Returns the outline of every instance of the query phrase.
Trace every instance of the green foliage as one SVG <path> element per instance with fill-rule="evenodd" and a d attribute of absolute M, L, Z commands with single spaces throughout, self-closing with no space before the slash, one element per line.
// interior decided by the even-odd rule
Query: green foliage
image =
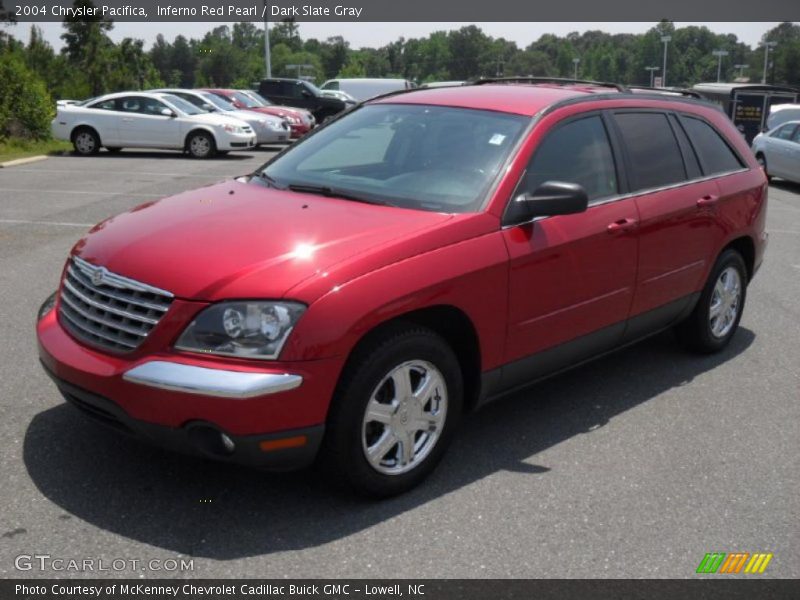
<path fill-rule="evenodd" d="M 54 112 L 52 101 L 42 80 L 29 70 L 19 52 L 3 51 L 0 55 L 0 139 L 15 137 L 30 139 L 43 139 L 49 136 L 50 122 Z"/>

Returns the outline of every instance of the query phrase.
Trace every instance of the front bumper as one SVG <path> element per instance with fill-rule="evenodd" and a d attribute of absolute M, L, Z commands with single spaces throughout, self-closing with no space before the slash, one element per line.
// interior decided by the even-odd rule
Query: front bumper
<path fill-rule="evenodd" d="M 270 144 L 290 141 L 291 136 L 291 129 L 285 129 L 277 130 L 265 127 L 257 129 L 257 144 Z"/>
<path fill-rule="evenodd" d="M 253 148 L 256 144 L 256 137 L 255 133 L 236 133 L 224 132 L 224 134 L 219 135 L 217 141 L 217 149 L 222 151 L 239 150 L 244 150 Z"/>
<path fill-rule="evenodd" d="M 324 425 L 302 428 L 278 433 L 255 435 L 235 435 L 220 428 L 216 424 L 200 420 L 191 421 L 180 427 L 170 427 L 134 419 L 113 401 L 66 382 L 55 375 L 43 364 L 44 370 L 53 380 L 66 401 L 94 420 L 115 430 L 169 450 L 185 454 L 277 471 L 290 470 L 308 466 L 314 461 L 324 434 Z"/>
<path fill-rule="evenodd" d="M 249 361 L 168 351 L 184 326 L 205 305 L 176 299 L 168 313 L 137 350 L 126 354 L 118 354 L 97 350 L 77 341 L 59 324 L 58 305 L 43 311 L 37 325 L 40 361 L 61 390 L 75 398 L 87 397 L 90 404 L 98 405 L 133 431 L 163 431 L 182 439 L 200 423 L 227 435 L 233 439 L 282 439 L 294 437 L 296 431 L 315 431 L 324 424 L 333 391 L 344 361 L 338 358 L 312 361 Z M 316 452 L 315 437 L 309 434 L 307 443 L 311 452 Z M 228 459 L 238 461 L 238 455 Z"/>

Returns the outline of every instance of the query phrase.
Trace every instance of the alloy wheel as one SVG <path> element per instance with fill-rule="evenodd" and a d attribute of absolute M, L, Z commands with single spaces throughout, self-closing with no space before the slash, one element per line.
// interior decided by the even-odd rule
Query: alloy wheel
<path fill-rule="evenodd" d="M 722 271 L 718 277 L 711 296 L 709 311 L 709 324 L 712 335 L 717 338 L 724 338 L 735 324 L 741 302 L 742 288 L 742 281 L 738 270 L 733 267 L 728 267 Z"/>

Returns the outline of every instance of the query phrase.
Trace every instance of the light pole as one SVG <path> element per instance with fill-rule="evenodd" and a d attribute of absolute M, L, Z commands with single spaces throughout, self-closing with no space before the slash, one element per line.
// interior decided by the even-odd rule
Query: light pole
<path fill-rule="evenodd" d="M 268 0 L 264 0 L 264 32 L 265 46 L 264 50 L 265 54 L 265 71 L 267 79 L 271 78 L 271 67 L 270 44 L 269 38 L 268 17 L 269 12 L 268 8 Z"/>
<path fill-rule="evenodd" d="M 762 84 L 766 84 L 767 78 L 768 59 L 770 50 L 777 46 L 777 42 L 769 42 L 765 41 L 763 44 L 765 50 L 764 59 L 764 64 L 762 80 Z"/>
<path fill-rule="evenodd" d="M 578 66 L 580 62 L 580 58 L 575 58 L 571 59 L 574 65 L 574 79 L 576 79 L 577 81 L 578 75 Z"/>
<path fill-rule="evenodd" d="M 662 35 L 661 40 L 664 44 L 663 64 L 662 75 L 662 87 L 666 87 L 667 83 L 667 77 L 666 79 L 667 71 L 667 59 L 668 43 L 671 41 L 672 37 L 668 35 Z"/>
<path fill-rule="evenodd" d="M 713 55 L 718 57 L 718 63 L 717 82 L 721 82 L 721 68 L 722 58 L 730 53 L 725 50 L 716 50 L 711 52 Z"/>
<path fill-rule="evenodd" d="M 660 70 L 660 67 L 654 66 L 649 66 L 644 69 L 650 72 L 650 88 L 654 87 L 654 72 Z"/>
<path fill-rule="evenodd" d="M 747 68 L 749 68 L 749 64 L 738 64 L 734 65 L 734 68 L 739 70 L 739 79 L 743 78 L 743 70 Z"/>

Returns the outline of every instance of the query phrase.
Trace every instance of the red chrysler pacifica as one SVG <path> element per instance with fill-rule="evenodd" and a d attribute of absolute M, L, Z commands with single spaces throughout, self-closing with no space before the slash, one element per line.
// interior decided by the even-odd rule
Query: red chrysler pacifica
<path fill-rule="evenodd" d="M 41 362 L 69 403 L 111 427 L 172 449 L 272 469 L 298 468 L 316 460 L 362 493 L 383 496 L 408 490 L 434 469 L 452 438 L 461 414 L 524 385 L 670 327 L 693 350 L 710 353 L 724 348 L 738 328 L 748 284 L 760 266 L 765 247 L 766 178 L 743 139 L 721 111 L 701 101 L 668 94 L 632 93 L 619 85 L 530 80 L 403 92 L 378 98 L 321 127 L 250 175 L 145 204 L 97 225 L 73 247 L 57 292 L 41 307 L 37 328 Z"/>

